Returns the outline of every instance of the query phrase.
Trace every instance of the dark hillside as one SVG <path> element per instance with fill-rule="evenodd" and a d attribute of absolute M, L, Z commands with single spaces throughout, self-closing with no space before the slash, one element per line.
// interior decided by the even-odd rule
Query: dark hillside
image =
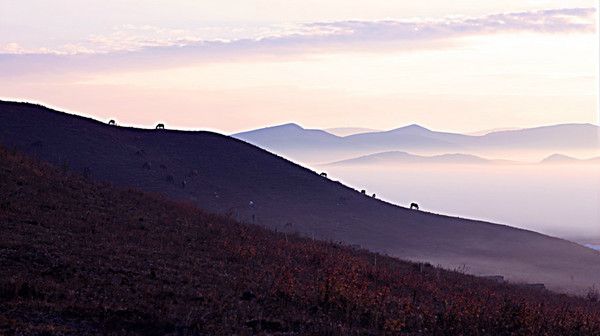
<path fill-rule="evenodd" d="M 38 105 L 0 101 L 0 143 L 94 180 L 161 194 L 171 199 L 190 202 L 210 212 L 230 215 L 234 219 L 244 222 L 252 222 L 278 231 L 298 232 L 305 236 L 345 242 L 405 259 L 425 261 L 452 269 L 461 267 L 477 275 L 505 275 L 509 280 L 543 283 L 551 289 L 582 293 L 589 287 L 600 282 L 600 253 L 564 240 L 506 226 L 410 210 L 374 199 L 240 140 L 210 132 L 190 132 L 166 130 L 151 130 L 112 126 L 90 119 L 58 112 Z"/>
<path fill-rule="evenodd" d="M 190 205 L 166 200 L 161 197 L 93 182 L 0 148 L 0 305 L 0 335 L 81 335 L 110 334 L 133 335 L 223 335 L 277 334 L 360 335 L 383 333 L 413 335 L 600 335 L 600 307 L 597 302 L 485 280 L 420 264 L 415 264 L 338 245 L 265 230 L 257 226 L 240 224 L 225 217 L 207 214 Z"/>

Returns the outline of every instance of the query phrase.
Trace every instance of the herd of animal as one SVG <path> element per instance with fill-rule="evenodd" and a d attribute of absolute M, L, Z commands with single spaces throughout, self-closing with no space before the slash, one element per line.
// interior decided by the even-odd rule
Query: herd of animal
<path fill-rule="evenodd" d="M 419 206 L 418 204 L 413 202 L 413 203 L 410 204 L 410 209 L 419 210 Z M 326 172 L 321 172 L 319 176 L 327 178 L 328 176 Z M 363 188 L 360 192 L 361 194 L 366 195 L 366 190 L 364 189 Z M 376 194 L 372 194 L 373 199 L 374 198 L 376 198 Z"/>
<path fill-rule="evenodd" d="M 162 123 L 158 123 L 155 128 L 156 129 L 165 129 L 165 125 Z M 117 126 L 117 124 L 115 120 L 114 119 L 110 119 L 112 120 L 109 120 L 108 125 Z"/>
<path fill-rule="evenodd" d="M 410 209 L 419 210 L 419 206 L 418 204 L 414 202 L 410 204 Z M 155 129 L 160 130 L 158 129 L 163 130 L 165 129 L 165 125 L 162 123 L 158 123 L 155 128 Z M 108 123 L 110 125 L 117 126 L 116 122 L 114 119 L 110 119 Z M 327 173 L 321 171 L 320 176 L 327 178 Z M 366 189 L 365 191 L 364 189 L 360 191 L 361 193 L 366 195 Z M 185 186 L 186 182 L 184 180 L 182 183 L 182 187 L 185 188 Z M 376 198 L 376 194 L 372 194 L 372 198 Z"/>

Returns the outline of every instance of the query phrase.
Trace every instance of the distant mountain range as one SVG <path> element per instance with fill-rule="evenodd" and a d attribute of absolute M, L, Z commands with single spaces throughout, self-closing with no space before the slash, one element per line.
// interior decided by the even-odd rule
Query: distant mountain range
<path fill-rule="evenodd" d="M 489 151 L 515 151 L 542 150 L 548 152 L 567 152 L 571 150 L 600 150 L 600 127 L 590 124 L 565 124 L 524 129 L 498 131 L 479 136 L 433 131 L 416 124 L 385 131 L 362 133 L 341 137 L 322 130 L 305 129 L 296 124 L 286 124 L 234 134 L 233 137 L 246 141 L 293 160 L 317 163 L 330 162 L 379 152 L 398 151 L 423 154 L 463 153 Z"/>
<path fill-rule="evenodd" d="M 491 164 L 517 165 L 530 164 L 532 163 L 506 160 L 490 160 L 475 155 L 455 153 L 427 156 L 417 155 L 400 151 L 389 151 L 385 152 L 371 154 L 343 160 L 321 165 L 322 166 L 340 166 L 363 165 L 387 165 L 410 164 Z M 600 157 L 588 159 L 579 159 L 561 154 L 553 154 L 539 162 L 532 164 L 600 164 Z"/>
<path fill-rule="evenodd" d="M 462 154 L 447 154 L 431 156 L 421 156 L 399 151 L 390 151 L 386 152 L 372 154 L 350 159 L 338 161 L 324 165 L 326 166 L 353 165 L 402 164 L 410 164 L 414 163 L 425 164 L 487 164 L 495 162 L 474 155 Z"/>
<path fill-rule="evenodd" d="M 342 137 L 347 136 L 364 133 L 379 132 L 383 131 L 379 129 L 366 128 L 360 127 L 336 127 L 334 128 L 328 128 L 323 130 L 334 135 L 340 136 Z M 480 136 L 495 132 L 504 131 L 515 130 L 519 130 L 522 128 L 510 127 L 506 127 L 504 128 L 498 128 L 482 130 L 468 133 L 464 133 L 465 135 Z"/>
<path fill-rule="evenodd" d="M 505 131 L 510 131 L 521 130 L 521 128 L 509 127 L 505 128 L 497 128 L 485 130 L 478 131 L 476 132 L 466 133 L 466 135 L 479 136 L 481 136 L 496 132 Z"/>
<path fill-rule="evenodd" d="M 334 128 L 328 128 L 323 130 L 334 135 L 340 136 L 342 137 L 347 136 L 364 133 L 379 132 L 383 131 L 379 129 L 366 128 L 360 127 L 336 127 Z M 510 127 L 503 128 L 498 128 L 482 130 L 468 133 L 464 133 L 465 135 L 480 136 L 495 132 L 504 131 L 519 130 L 522 128 Z"/>
<path fill-rule="evenodd" d="M 560 154 L 554 154 L 541 161 L 542 164 L 578 164 L 576 163 L 583 164 L 600 164 L 600 157 L 593 158 L 589 159 L 579 159 L 571 157 L 566 155 Z"/>

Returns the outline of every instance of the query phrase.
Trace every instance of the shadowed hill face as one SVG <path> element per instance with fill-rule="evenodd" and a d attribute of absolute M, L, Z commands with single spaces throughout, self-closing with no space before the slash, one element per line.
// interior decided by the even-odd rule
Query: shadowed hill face
<path fill-rule="evenodd" d="M 438 269 L 426 264 L 413 264 L 347 247 L 269 231 L 254 225 L 244 225 L 223 217 L 204 213 L 191 205 L 168 201 L 164 198 L 96 183 L 6 151 L 0 147 L 0 321 L 0 334 L 123 335 L 196 335 L 275 334 L 280 333 L 332 335 L 397 333 L 421 334 L 424 329 L 436 334 L 451 334 L 455 331 L 476 334 L 483 330 L 491 334 L 563 335 L 577 329 L 580 335 L 593 335 L 600 327 L 600 307 L 597 303 L 533 288 L 503 284 L 501 279 L 486 280 Z"/>
<path fill-rule="evenodd" d="M 210 211 L 229 214 L 235 219 L 260 224 L 276 230 L 294 231 L 309 236 L 347 242 L 400 257 L 428 261 L 451 268 L 463 267 L 476 274 L 502 274 L 515 281 L 541 282 L 557 290 L 582 291 L 600 280 L 600 257 L 597 252 L 563 240 L 509 227 L 409 210 L 374 199 L 239 140 L 209 132 L 185 132 L 165 130 L 147 130 L 110 126 L 89 119 L 68 115 L 30 104 L 0 103 L 0 143 L 10 148 L 16 148 L 57 165 L 102 181 L 166 195 L 174 199 L 190 201 Z"/>

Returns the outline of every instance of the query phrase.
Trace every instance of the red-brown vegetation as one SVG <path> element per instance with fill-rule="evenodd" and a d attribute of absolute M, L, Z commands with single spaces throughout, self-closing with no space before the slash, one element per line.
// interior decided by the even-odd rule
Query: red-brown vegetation
<path fill-rule="evenodd" d="M 463 269 L 477 274 L 500 275 L 509 280 L 544 284 L 547 288 L 561 292 L 584 295 L 589 287 L 600 285 L 600 252 L 565 240 L 514 227 L 420 211 L 415 211 L 371 197 L 365 197 L 354 189 L 339 182 L 324 178 L 312 171 L 262 149 L 224 135 L 202 131 L 151 130 L 110 126 L 105 123 L 32 104 L 0 101 L 0 144 L 49 163 L 66 171 L 82 174 L 91 180 L 111 183 L 118 187 L 158 193 L 172 200 L 185 200 L 210 213 L 229 214 L 238 221 L 254 223 L 276 230 L 294 232 L 324 240 L 342 241 L 350 245 L 356 244 L 371 250 L 382 251 L 401 259 L 418 257 L 422 260 L 451 269 Z"/>
<path fill-rule="evenodd" d="M 93 183 L 81 176 L 74 176 L 0 148 L 0 334 L 142 334 L 146 335 L 231 334 L 313 334 L 336 335 L 369 334 L 442 335 L 600 335 L 600 304 L 589 300 L 490 281 L 425 265 L 407 262 L 340 245 L 272 232 L 256 226 L 238 223 L 225 217 L 205 213 L 191 205 L 175 203 L 159 196 Z"/>

